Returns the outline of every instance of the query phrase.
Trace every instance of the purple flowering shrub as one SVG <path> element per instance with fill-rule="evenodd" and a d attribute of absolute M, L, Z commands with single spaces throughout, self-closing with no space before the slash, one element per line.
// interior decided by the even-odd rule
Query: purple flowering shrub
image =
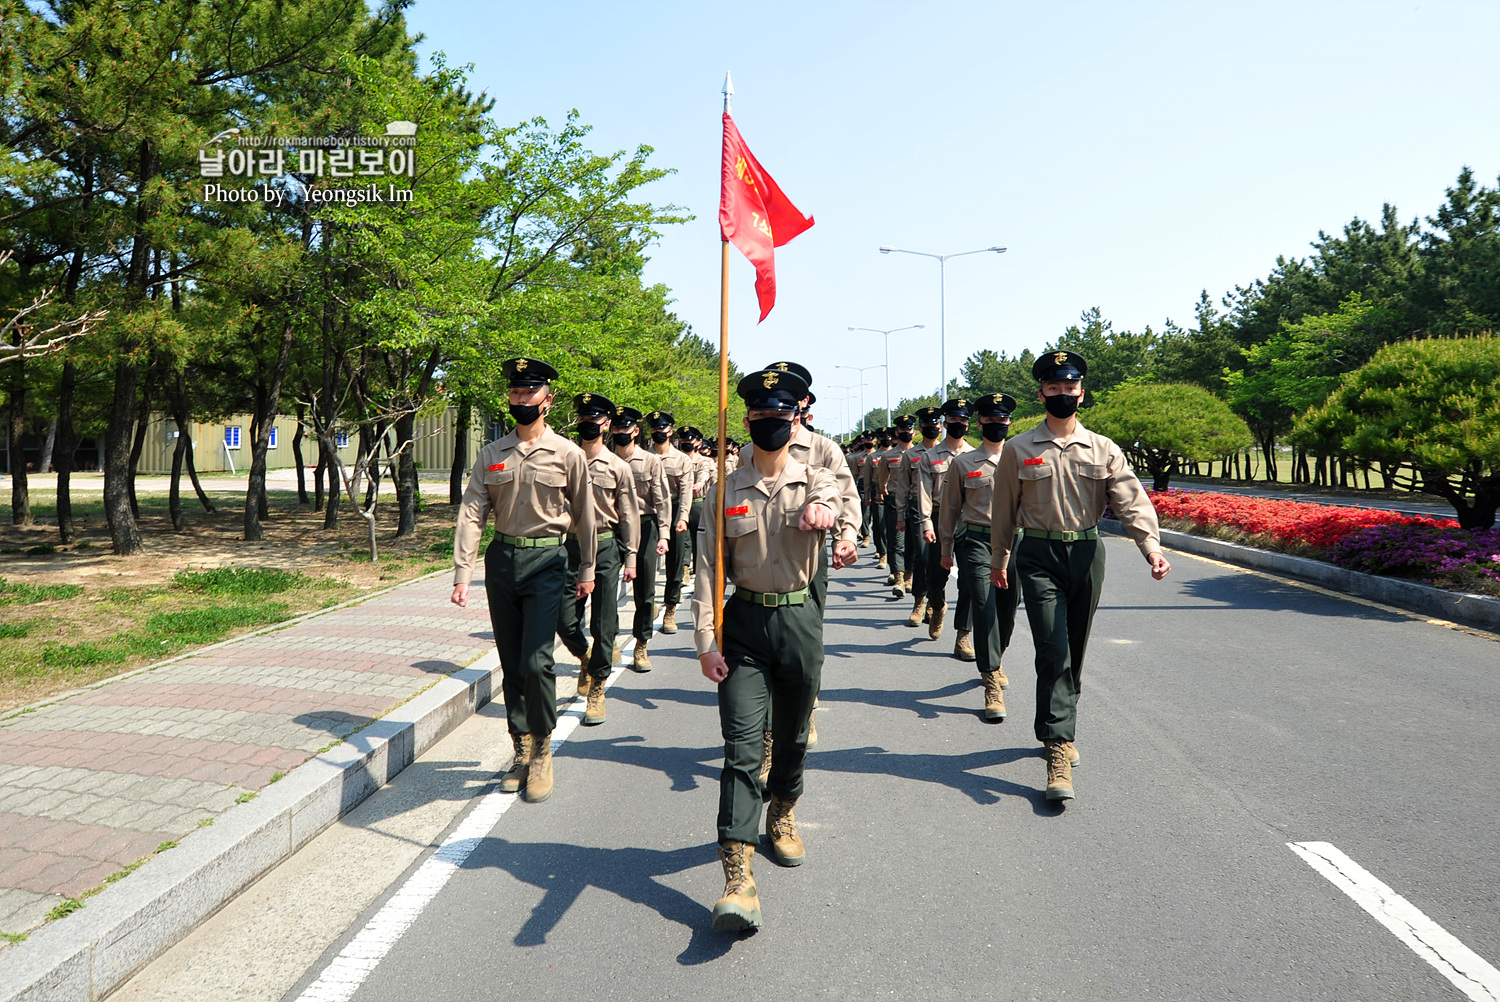
<path fill-rule="evenodd" d="M 1329 558 L 1340 567 L 1381 575 L 1415 579 L 1427 584 L 1447 589 L 1500 595 L 1500 529 L 1474 531 L 1425 525 L 1380 525 L 1360 529 L 1341 538 L 1329 548 Z"/>

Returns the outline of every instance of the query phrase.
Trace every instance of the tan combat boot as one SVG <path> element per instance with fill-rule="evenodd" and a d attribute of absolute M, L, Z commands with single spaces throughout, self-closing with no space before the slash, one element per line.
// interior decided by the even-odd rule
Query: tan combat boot
<path fill-rule="evenodd" d="M 929 628 L 929 638 L 936 641 L 942 634 L 946 612 L 946 604 L 944 603 L 932 607 Z"/>
<path fill-rule="evenodd" d="M 668 635 L 676 634 L 678 630 L 675 620 L 676 605 L 665 605 L 663 612 L 663 623 L 661 629 L 662 633 Z"/>
<path fill-rule="evenodd" d="M 1080 761 L 1080 755 L 1073 741 L 1064 742 L 1066 755 L 1069 761 L 1070 768 L 1078 768 Z"/>
<path fill-rule="evenodd" d="M 605 693 L 603 684 L 596 682 L 589 691 L 584 716 L 581 722 L 586 726 L 602 724 L 606 719 Z"/>
<path fill-rule="evenodd" d="M 784 866 L 797 866 L 803 863 L 805 856 L 805 847 L 798 832 L 793 811 L 796 801 L 786 801 L 772 794 L 766 812 L 766 833 L 776 860 Z"/>
<path fill-rule="evenodd" d="M 1009 684 L 1008 678 L 1001 664 L 997 664 L 995 670 L 999 680 L 1000 687 L 1004 689 L 1008 688 Z"/>
<path fill-rule="evenodd" d="M 887 558 L 885 554 L 880 554 L 876 564 L 877 569 L 885 569 L 887 566 Z"/>
<path fill-rule="evenodd" d="M 998 671 L 981 672 L 983 684 L 985 703 L 984 715 L 986 720 L 1003 722 L 1007 716 Z"/>
<path fill-rule="evenodd" d="M 1051 740 L 1044 743 L 1044 751 L 1047 761 L 1047 777 L 1046 800 L 1060 800 L 1073 799 L 1075 795 L 1071 777 L 1071 768 L 1066 749 L 1067 742 Z"/>
<path fill-rule="evenodd" d="M 718 931 L 738 931 L 760 928 L 762 921 L 757 891 L 752 870 L 754 847 L 744 842 L 729 841 L 719 845 L 719 853 L 725 876 L 726 884 L 723 896 L 718 900 L 712 910 L 713 928 Z"/>
<path fill-rule="evenodd" d="M 957 631 L 953 656 L 959 660 L 967 662 L 975 662 L 977 658 L 973 645 L 970 631 Z"/>
<path fill-rule="evenodd" d="M 915 603 L 911 614 L 908 619 L 908 625 L 912 627 L 918 627 L 924 620 L 924 615 L 927 605 L 925 597 L 918 597 Z"/>
<path fill-rule="evenodd" d="M 523 797 L 529 802 L 536 803 L 544 801 L 552 795 L 554 785 L 551 749 L 551 735 L 532 736 L 532 748 Z"/>
<path fill-rule="evenodd" d="M 647 644 L 643 641 L 637 641 L 634 651 L 631 668 L 637 672 L 644 673 L 652 670 L 652 666 L 647 649 Z"/>
<path fill-rule="evenodd" d="M 580 669 L 577 681 L 577 696 L 584 698 L 588 698 L 592 684 L 592 677 L 588 669 L 588 656 L 586 655 L 580 658 Z"/>
<path fill-rule="evenodd" d="M 762 761 L 759 774 L 759 781 L 760 785 L 763 789 L 768 780 L 772 762 L 773 739 L 770 731 L 765 731 L 763 735 L 762 754 Z"/>
<path fill-rule="evenodd" d="M 512 734 L 514 752 L 512 764 L 501 780 L 499 790 L 505 793 L 516 793 L 525 785 L 530 759 L 531 738 L 529 734 Z"/>
<path fill-rule="evenodd" d="M 893 596 L 898 599 L 903 598 L 906 593 L 906 574 L 896 574 L 894 582 L 891 582 Z"/>

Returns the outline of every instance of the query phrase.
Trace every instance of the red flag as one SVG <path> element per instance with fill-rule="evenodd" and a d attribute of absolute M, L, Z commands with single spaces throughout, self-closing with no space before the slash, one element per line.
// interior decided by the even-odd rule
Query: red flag
<path fill-rule="evenodd" d="M 723 115 L 724 132 L 721 201 L 719 215 L 722 238 L 734 244 L 753 264 L 757 275 L 755 285 L 763 321 L 774 305 L 775 289 L 774 247 L 782 246 L 814 224 L 814 220 L 801 214 L 756 160 L 741 136 L 729 113 Z"/>

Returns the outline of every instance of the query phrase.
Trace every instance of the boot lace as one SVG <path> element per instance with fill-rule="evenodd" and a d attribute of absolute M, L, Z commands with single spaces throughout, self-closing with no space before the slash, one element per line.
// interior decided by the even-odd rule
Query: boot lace
<path fill-rule="evenodd" d="M 788 803 L 777 800 L 771 805 L 769 822 L 773 840 L 793 839 L 797 833 L 792 806 Z"/>
<path fill-rule="evenodd" d="M 738 892 L 745 884 L 749 875 L 748 854 L 743 846 L 730 850 L 723 850 L 722 855 L 726 879 L 726 895 Z"/>
<path fill-rule="evenodd" d="M 1065 777 L 1068 773 L 1068 762 L 1064 743 L 1060 741 L 1050 743 L 1047 747 L 1047 752 L 1049 780 Z"/>

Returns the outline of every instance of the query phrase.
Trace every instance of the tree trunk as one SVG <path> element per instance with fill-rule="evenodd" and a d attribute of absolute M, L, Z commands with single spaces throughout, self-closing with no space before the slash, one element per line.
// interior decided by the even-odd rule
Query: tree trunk
<path fill-rule="evenodd" d="M 314 511 L 322 510 L 324 498 L 324 474 L 327 464 L 327 453 L 319 442 L 318 460 L 313 477 L 314 485 L 314 497 L 312 505 Z"/>
<path fill-rule="evenodd" d="M 131 448 L 129 466 L 129 497 L 132 514 L 139 519 L 139 507 L 136 494 L 135 483 L 138 464 L 143 451 L 144 441 L 149 428 L 151 396 L 149 384 L 143 393 L 138 420 Z"/>
<path fill-rule="evenodd" d="M 284 325 L 276 363 L 264 392 L 259 394 L 255 433 L 252 443 L 252 461 L 246 498 L 244 522 L 244 540 L 257 541 L 263 538 L 261 519 L 267 517 L 265 487 L 265 478 L 271 426 L 278 411 L 282 387 L 289 363 L 296 328 L 289 318 Z"/>
<path fill-rule="evenodd" d="M 173 529 L 180 532 L 183 527 L 180 498 L 180 481 L 184 456 L 184 448 L 188 441 L 179 424 L 177 440 L 174 449 L 171 470 L 169 492 L 169 515 Z"/>
<path fill-rule="evenodd" d="M 457 412 L 454 441 L 454 452 L 450 472 L 450 505 L 457 505 L 461 503 L 465 485 L 465 476 L 468 471 L 467 458 L 470 428 L 472 421 L 472 403 L 468 395 L 460 396 Z"/>
<path fill-rule="evenodd" d="M 57 471 L 57 514 L 60 542 L 71 545 L 77 538 L 71 507 L 70 480 L 77 443 L 73 423 L 73 404 L 76 382 L 76 371 L 73 361 L 64 362 L 59 390 L 58 411 L 58 442 L 54 460 Z"/>
<path fill-rule="evenodd" d="M 299 505 L 304 505 L 309 502 L 305 479 L 304 462 L 301 446 L 304 430 L 305 406 L 300 404 L 296 407 L 297 427 L 292 440 L 291 447 L 296 473 L 298 500 Z"/>
<path fill-rule="evenodd" d="M 25 429 L 25 360 L 18 358 L 11 365 L 10 405 L 7 426 L 7 457 L 12 479 L 12 522 L 18 526 L 29 526 L 35 523 L 30 507 L 27 463 L 22 442 Z M 25 342 L 25 328 L 18 324 L 15 335 L 17 345 Z"/>
<path fill-rule="evenodd" d="M 123 351 L 115 364 L 113 397 L 105 440 L 104 475 L 104 503 L 106 519 L 111 533 L 114 553 L 118 555 L 136 555 L 143 552 L 143 542 L 131 501 L 130 480 L 130 457 L 131 433 L 134 428 L 137 397 L 138 367 Z"/>
<path fill-rule="evenodd" d="M 414 458 L 414 436 L 415 414 L 405 414 L 397 418 L 395 425 L 397 450 L 397 469 L 395 478 L 399 512 L 396 536 L 400 537 L 413 534 L 416 528 L 419 493 L 418 475 Z"/>
<path fill-rule="evenodd" d="M 43 444 L 37 472 L 42 475 L 50 471 L 55 446 L 58 425 L 58 421 L 55 416 L 50 423 L 48 432 Z"/>

